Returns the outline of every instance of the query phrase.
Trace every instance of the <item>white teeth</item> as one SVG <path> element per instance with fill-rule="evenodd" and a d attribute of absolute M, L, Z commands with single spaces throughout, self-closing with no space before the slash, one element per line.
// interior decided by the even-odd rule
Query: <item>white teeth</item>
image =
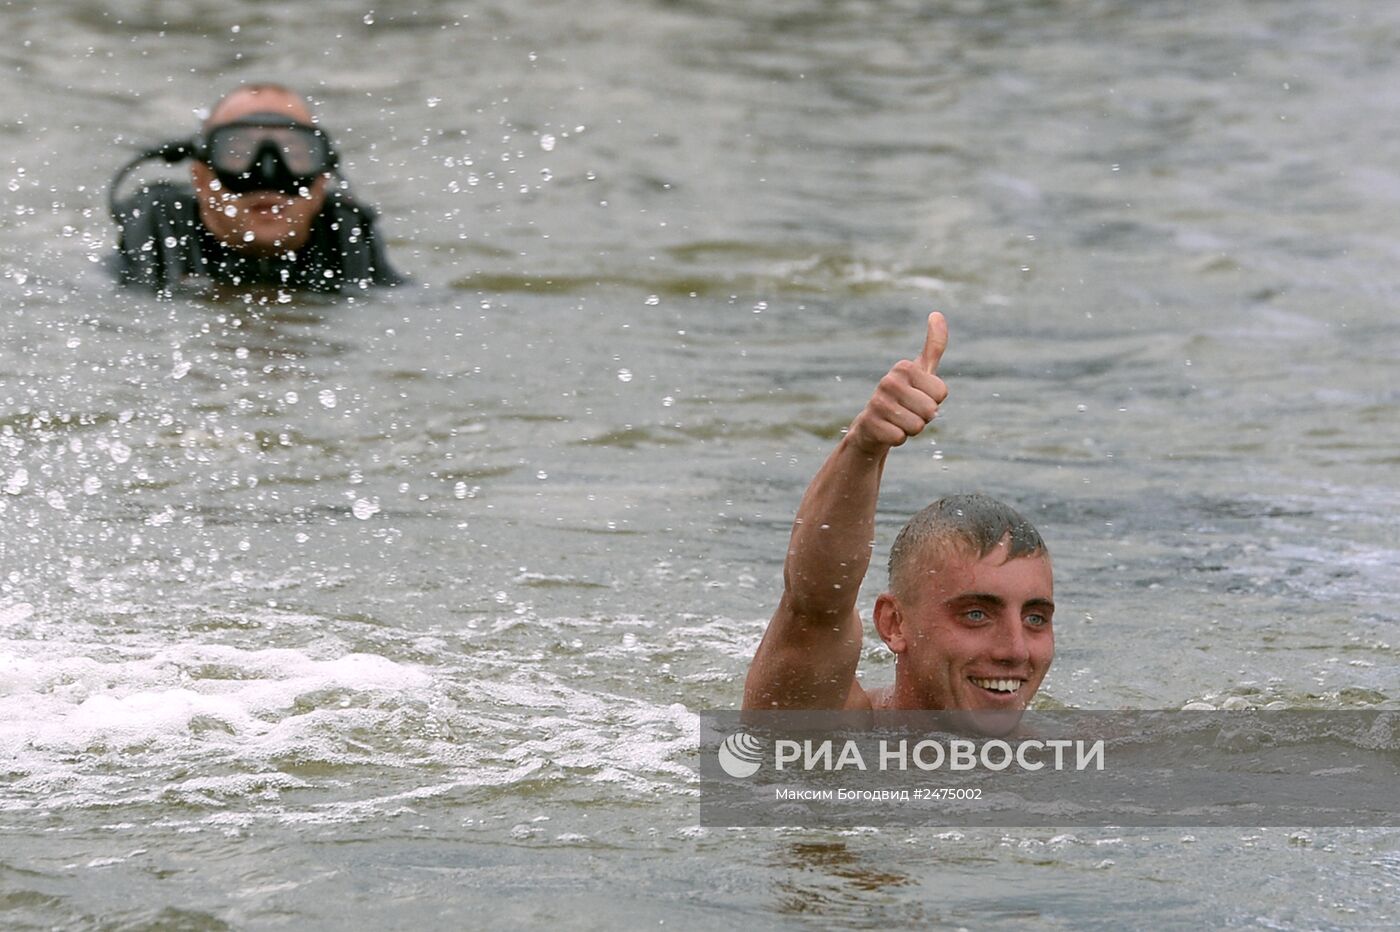
<path fill-rule="evenodd" d="M 971 681 L 976 685 L 982 688 L 994 691 L 1003 692 L 1014 692 L 1018 690 L 1022 681 L 1018 679 L 984 679 L 972 678 Z"/>

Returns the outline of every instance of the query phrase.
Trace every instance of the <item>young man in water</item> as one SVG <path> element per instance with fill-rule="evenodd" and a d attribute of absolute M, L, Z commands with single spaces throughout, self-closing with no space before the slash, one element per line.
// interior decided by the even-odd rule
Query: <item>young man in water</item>
<path fill-rule="evenodd" d="M 856 599 L 870 561 L 880 480 L 889 451 L 925 430 L 948 394 L 936 371 L 948 341 L 943 314 L 929 316 L 925 346 L 917 360 L 896 362 L 814 478 L 799 505 L 784 570 L 785 589 L 748 672 L 744 696 L 745 710 L 982 710 L 1020 713 L 1034 696 L 1053 658 L 1053 583 L 1049 553 L 1035 528 L 1008 506 L 982 495 L 959 495 L 940 500 L 913 517 L 901 531 L 890 553 L 890 589 L 877 598 L 874 611 L 875 630 L 896 657 L 894 685 L 867 690 L 855 678 L 864 630 Z"/>
<path fill-rule="evenodd" d="M 388 264 L 375 233 L 373 212 L 353 200 L 335 177 L 338 157 L 326 133 L 316 125 L 306 100 L 280 84 L 261 83 L 240 86 L 214 105 L 197 140 L 166 144 L 128 166 L 118 178 L 145 158 L 177 159 L 192 156 L 193 190 L 165 182 L 148 185 L 124 204 L 114 204 L 114 217 L 120 226 L 119 273 L 123 282 L 147 285 L 161 290 L 202 280 L 241 286 L 265 285 L 325 291 L 376 284 L 395 284 L 401 280 Z"/>

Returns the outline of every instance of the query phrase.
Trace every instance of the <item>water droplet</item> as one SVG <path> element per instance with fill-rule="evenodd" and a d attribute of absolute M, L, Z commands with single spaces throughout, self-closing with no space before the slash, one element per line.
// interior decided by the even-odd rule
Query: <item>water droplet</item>
<path fill-rule="evenodd" d="M 363 19 L 364 25 L 373 25 L 375 21 L 374 12 L 371 10 L 364 15 Z"/>
<path fill-rule="evenodd" d="M 332 409 L 337 406 L 338 400 L 335 392 L 329 389 L 323 389 L 318 394 L 318 400 L 321 405 L 328 409 Z"/>
<path fill-rule="evenodd" d="M 643 303 L 648 306 L 656 306 L 660 304 L 660 299 L 658 295 L 653 294 L 648 296 Z"/>
<path fill-rule="evenodd" d="M 227 217 L 236 217 L 237 213 L 237 208 L 233 205 L 230 204 L 225 207 L 223 211 Z"/>
<path fill-rule="evenodd" d="M 426 101 L 427 106 L 430 108 L 436 108 L 442 101 L 442 99 L 438 97 L 429 97 Z"/>
<path fill-rule="evenodd" d="M 19 467 L 5 484 L 4 490 L 7 494 L 14 495 L 18 495 L 29 483 L 29 474 L 25 468 Z"/>
<path fill-rule="evenodd" d="M 102 482 L 97 476 L 88 476 L 83 483 L 83 490 L 85 494 L 90 495 L 97 494 L 102 488 Z"/>
<path fill-rule="evenodd" d="M 120 441 L 116 441 L 110 446 L 108 451 L 109 455 L 114 462 L 120 464 L 124 464 L 131 458 L 132 452 L 129 446 Z"/>
<path fill-rule="evenodd" d="M 633 373 L 628 369 L 624 368 L 617 371 L 617 379 L 622 382 L 627 383 L 633 380 Z"/>
<path fill-rule="evenodd" d="M 545 470 L 539 470 L 536 474 L 536 478 L 540 480 L 548 480 L 548 475 Z"/>
<path fill-rule="evenodd" d="M 354 517 L 360 520 L 367 520 L 380 511 L 380 507 L 377 503 L 364 499 L 357 499 L 352 506 L 352 513 Z"/>
<path fill-rule="evenodd" d="M 662 405 L 666 407 L 670 407 L 674 405 L 675 401 L 674 397 L 670 396 L 665 396 L 662 400 Z"/>
<path fill-rule="evenodd" d="M 171 371 L 171 378 L 177 380 L 184 378 L 189 372 L 192 367 L 188 361 L 180 360 L 175 363 Z"/>
<path fill-rule="evenodd" d="M 294 391 L 287 391 L 283 397 L 283 402 L 288 405 L 294 405 L 298 403 L 299 399 L 298 393 Z"/>
<path fill-rule="evenodd" d="M 540 137 L 539 145 L 541 149 L 546 152 L 553 151 L 556 145 L 556 137 L 550 134 L 545 134 Z"/>
<path fill-rule="evenodd" d="M 463 499 L 467 498 L 468 491 L 466 483 L 463 481 L 458 481 L 454 487 L 454 496 L 458 499 Z"/>
<path fill-rule="evenodd" d="M 173 236 L 168 236 L 164 239 L 164 243 L 167 248 L 175 248 L 178 244 L 177 238 Z"/>

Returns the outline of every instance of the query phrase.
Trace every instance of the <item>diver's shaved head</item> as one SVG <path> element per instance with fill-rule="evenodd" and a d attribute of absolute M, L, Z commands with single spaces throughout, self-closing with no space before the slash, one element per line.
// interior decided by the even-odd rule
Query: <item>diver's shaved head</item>
<path fill-rule="evenodd" d="M 215 127 L 255 113 L 279 113 L 308 124 L 313 122 L 313 115 L 306 99 L 286 86 L 275 82 L 256 82 L 241 85 L 228 92 L 214 104 L 204 122 L 203 128 L 206 132 Z"/>

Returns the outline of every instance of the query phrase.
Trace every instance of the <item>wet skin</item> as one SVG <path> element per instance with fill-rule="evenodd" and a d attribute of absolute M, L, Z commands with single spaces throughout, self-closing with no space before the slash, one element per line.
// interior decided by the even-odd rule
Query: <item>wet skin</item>
<path fill-rule="evenodd" d="M 922 574 L 909 582 L 912 594 L 903 599 L 889 593 L 880 596 L 874 613 L 878 632 L 897 657 L 896 683 L 887 691 L 871 691 L 876 706 L 913 709 L 1023 710 L 1033 698 L 1053 659 L 1053 580 L 1050 559 L 1044 554 L 1006 560 L 1001 546 L 985 557 L 950 554 L 924 560 Z M 989 681 L 1013 681 L 1011 691 L 988 688 Z"/>
<path fill-rule="evenodd" d="M 192 166 L 192 176 L 197 195 L 201 220 L 206 228 L 229 247 L 255 255 L 268 255 L 300 248 L 308 240 L 313 222 L 325 203 L 327 179 L 325 175 L 318 176 L 303 195 L 288 196 L 274 191 L 256 191 L 238 195 L 222 190 L 212 169 L 200 161 Z M 306 104 L 296 96 L 268 89 L 234 92 L 210 116 L 207 127 L 222 125 L 256 113 L 282 113 L 301 122 L 311 124 L 312 116 Z"/>

